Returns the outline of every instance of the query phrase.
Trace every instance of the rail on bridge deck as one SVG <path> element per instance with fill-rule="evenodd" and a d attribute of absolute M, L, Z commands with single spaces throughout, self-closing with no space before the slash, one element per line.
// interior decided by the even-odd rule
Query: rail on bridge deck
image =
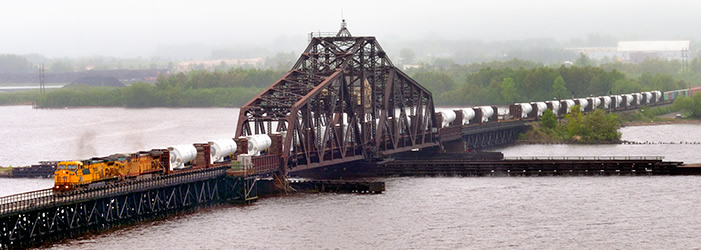
<path fill-rule="evenodd" d="M 380 155 L 438 146 L 438 131 L 432 95 L 428 90 L 395 67 L 374 37 L 353 37 L 343 23 L 340 31 L 333 37 L 311 37 L 309 44 L 291 70 L 241 108 L 235 136 L 279 133 L 283 135 L 281 172 L 288 173 L 372 158 Z"/>
<path fill-rule="evenodd" d="M 35 246 L 47 241 L 78 235 L 84 232 L 97 231 L 104 229 L 191 210 L 197 207 L 217 204 L 227 201 L 248 202 L 249 198 L 256 195 L 255 178 L 247 178 L 243 176 L 227 176 L 228 166 L 191 171 L 148 179 L 117 183 L 67 192 L 57 193 L 50 189 L 39 190 L 0 198 L 0 249 L 9 248 Z"/>

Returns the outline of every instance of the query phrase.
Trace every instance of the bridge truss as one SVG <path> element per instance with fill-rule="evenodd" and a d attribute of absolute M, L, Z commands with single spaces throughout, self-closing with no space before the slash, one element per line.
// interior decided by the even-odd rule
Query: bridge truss
<path fill-rule="evenodd" d="M 311 41 L 291 70 L 241 108 L 237 126 L 236 136 L 278 133 L 283 134 L 281 171 L 287 173 L 361 160 L 371 160 L 380 155 L 424 148 L 438 145 L 437 121 L 435 115 L 432 96 L 429 91 L 395 67 L 374 37 L 353 37 L 344 25 L 335 37 L 312 37 Z"/>

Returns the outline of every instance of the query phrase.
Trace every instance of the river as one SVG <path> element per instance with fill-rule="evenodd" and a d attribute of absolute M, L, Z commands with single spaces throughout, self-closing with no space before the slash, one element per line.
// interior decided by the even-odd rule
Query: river
<path fill-rule="evenodd" d="M 698 207 L 701 195 L 701 177 L 690 176 L 612 177 L 483 177 L 386 178 L 386 192 L 378 195 L 332 194 L 301 194 L 263 199 L 249 206 L 223 206 L 128 227 L 105 233 L 68 240 L 52 245 L 58 249 L 131 248 L 205 248 L 209 249 L 252 248 L 344 248 L 348 249 L 387 248 L 479 248 L 559 249 L 566 248 L 701 248 L 701 211 Z M 76 159 L 119 152 L 129 152 L 233 136 L 238 109 L 173 109 L 163 108 L 141 109 L 106 108 L 37 110 L 26 106 L 0 106 L 1 124 L 0 165 L 26 165 L 42 160 Z M 680 124 L 622 128 L 623 139 L 628 141 L 671 142 L 676 144 L 615 145 L 520 145 L 497 149 L 507 156 L 628 156 L 633 155 L 664 156 L 668 160 L 701 163 L 701 144 L 678 144 L 678 141 L 701 142 L 701 124 Z M 52 179 L 0 179 L 0 196 L 51 187 Z"/>

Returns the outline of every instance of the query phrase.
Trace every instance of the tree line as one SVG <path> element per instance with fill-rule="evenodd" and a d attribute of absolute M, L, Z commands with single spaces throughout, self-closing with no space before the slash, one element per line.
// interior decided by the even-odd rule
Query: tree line
<path fill-rule="evenodd" d="M 203 70 L 158 77 L 156 84 L 152 84 L 140 82 L 132 84 L 124 88 L 88 87 L 80 87 L 64 88 L 50 91 L 45 95 L 37 97 L 36 104 L 40 107 L 98 106 L 152 107 L 236 107 L 243 104 L 279 78 L 285 72 L 268 70 L 248 69 L 233 69 L 226 71 L 216 71 L 212 72 Z M 4 100 L 0 94 L 0 103 Z"/>
<path fill-rule="evenodd" d="M 687 88 L 689 84 L 673 75 L 662 73 L 643 73 L 634 78 L 619 70 L 607 70 L 601 67 L 588 66 L 548 67 L 534 62 L 518 60 L 484 63 L 469 65 L 452 65 L 446 68 L 428 67 L 409 70 L 407 73 L 433 93 L 435 105 L 453 105 L 457 106 L 478 105 L 501 105 L 519 102 L 538 101 L 595 95 L 619 94 L 651 90 L 669 90 Z M 199 106 L 236 106 L 242 104 L 263 89 L 269 86 L 282 76 L 285 72 L 280 70 L 236 69 L 210 71 L 200 70 L 174 74 L 167 76 L 160 76 L 154 84 L 136 83 L 124 89 L 91 88 L 50 90 L 45 96 L 23 93 L 0 93 L 0 104 L 11 104 L 33 102 L 46 107 L 81 106 Z"/>
<path fill-rule="evenodd" d="M 432 92 L 436 105 L 488 105 L 510 104 L 518 102 L 541 101 L 557 99 L 569 99 L 573 96 L 579 97 L 629 93 L 652 90 L 659 90 L 663 91 L 686 88 L 690 85 L 685 81 L 675 79 L 672 75 L 660 73 L 644 73 L 636 78 L 629 77 L 624 73 L 615 69 L 606 71 L 603 67 L 585 66 L 571 66 L 547 67 L 540 65 L 527 65 L 531 67 L 492 67 L 488 65 L 472 73 L 465 73 L 462 67 L 457 67 L 445 69 L 430 69 L 416 70 L 411 73 L 412 77 Z"/>

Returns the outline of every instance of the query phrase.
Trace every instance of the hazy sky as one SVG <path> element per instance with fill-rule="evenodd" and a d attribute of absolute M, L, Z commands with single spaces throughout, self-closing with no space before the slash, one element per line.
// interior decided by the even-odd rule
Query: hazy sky
<path fill-rule="evenodd" d="M 213 48 L 233 48 L 237 46 L 260 46 L 275 51 L 303 50 L 309 31 L 338 31 L 342 10 L 353 35 L 374 35 L 380 40 L 409 40 L 436 37 L 449 40 L 478 39 L 487 41 L 535 38 L 552 38 L 563 40 L 575 37 L 581 38 L 592 33 L 599 33 L 627 39 L 678 39 L 701 38 L 701 1 L 666 0 L 662 1 L 636 1 L 596 0 L 574 1 L 521 0 L 459 1 L 391 1 L 365 0 L 341 1 L 266 1 L 262 0 L 232 1 L 125 0 L 115 1 L 73 0 L 50 1 L 30 0 L 0 0 L 0 54 L 11 53 L 23 54 L 39 53 L 50 57 L 104 55 L 123 57 L 151 57 L 159 46 L 195 44 Z"/>

